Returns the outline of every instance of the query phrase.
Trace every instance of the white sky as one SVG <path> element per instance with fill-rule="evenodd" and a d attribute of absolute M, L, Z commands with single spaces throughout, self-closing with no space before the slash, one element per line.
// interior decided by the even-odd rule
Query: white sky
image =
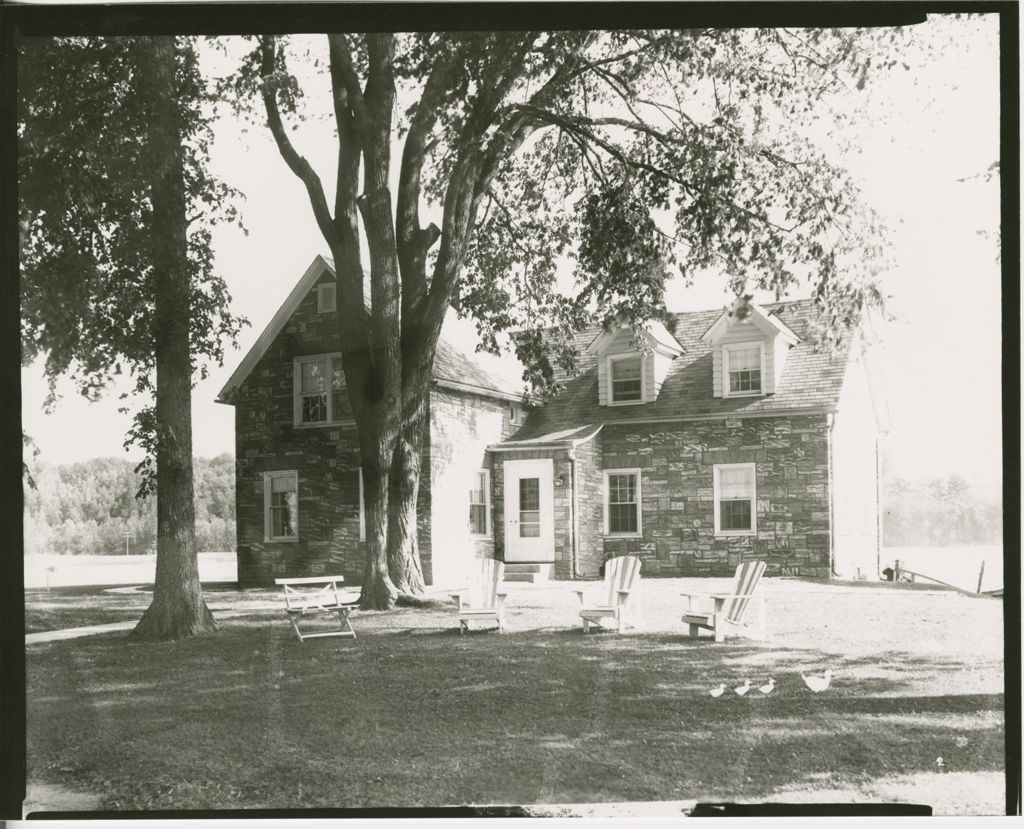
<path fill-rule="evenodd" d="M 906 73 L 875 89 L 873 95 L 895 103 L 899 120 L 864 132 L 860 153 L 845 160 L 873 205 L 891 223 L 897 265 L 882 282 L 902 320 L 885 329 L 885 378 L 893 424 L 889 445 L 895 474 L 917 479 L 958 471 L 969 480 L 991 484 L 1000 479 L 1000 274 L 993 237 L 998 227 L 998 184 L 957 180 L 980 173 L 998 158 L 999 113 L 997 40 L 991 36 L 992 50 L 962 46 L 927 77 Z M 252 320 L 224 365 L 198 386 L 193 397 L 194 453 L 205 457 L 234 451 L 233 409 L 212 400 L 318 251 L 327 252 L 312 217 L 304 188 L 285 166 L 265 128 L 253 128 L 243 137 L 237 123 L 227 120 L 218 127 L 212 160 L 213 171 L 247 196 L 240 208 L 250 235 L 222 227 L 215 235 L 216 262 L 234 297 L 233 310 Z M 45 416 L 41 405 L 47 391 L 39 365 L 22 370 L 23 424 L 40 449 L 43 462 L 60 463 L 104 456 L 125 456 L 122 445 L 131 417 L 119 414 L 116 390 L 94 405 L 79 397 L 67 383 L 55 413 Z M 669 307 L 679 311 L 718 307 L 728 301 L 724 280 L 710 277 L 688 289 L 677 283 L 668 288 Z M 299 131 L 294 137 L 329 187 L 336 153 L 331 140 L 319 140 Z"/>

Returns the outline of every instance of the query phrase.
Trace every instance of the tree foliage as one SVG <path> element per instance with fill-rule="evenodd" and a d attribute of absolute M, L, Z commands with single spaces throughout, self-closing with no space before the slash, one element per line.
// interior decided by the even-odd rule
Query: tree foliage
<path fill-rule="evenodd" d="M 956 473 L 928 480 L 910 481 L 900 478 L 887 482 L 883 496 L 883 543 L 890 547 L 998 545 L 1003 541 L 1003 513 L 1001 497 L 977 489 Z"/>
<path fill-rule="evenodd" d="M 875 280 L 883 255 L 882 228 L 848 176 L 831 161 L 814 134 L 840 132 L 855 111 L 849 103 L 873 73 L 892 69 L 897 30 L 700 29 L 327 35 L 321 67 L 327 76 L 338 149 L 331 205 L 323 178 L 302 153 L 298 120 L 308 115 L 308 42 L 270 36 L 258 38 L 238 73 L 222 83 L 243 109 L 259 106 L 284 161 L 305 187 L 317 225 L 334 256 L 341 298 L 339 333 L 367 477 L 368 561 L 364 605 L 387 606 L 408 581 L 403 569 L 415 552 L 393 521 L 414 509 L 418 470 L 407 466 L 422 446 L 422 419 L 437 337 L 449 306 L 475 319 L 485 347 L 498 351 L 508 333 L 536 392 L 554 392 L 553 360 L 572 365 L 571 335 L 593 321 L 639 324 L 665 316 L 665 281 L 715 268 L 738 295 L 755 286 L 782 295 L 798 284 L 812 289 L 821 311 L 821 338 L 835 338 L 868 307 L 882 302 Z M 364 259 L 369 261 L 369 297 L 364 292 Z"/>
<path fill-rule="evenodd" d="M 83 395 L 95 400 L 117 375 L 129 375 L 136 393 L 152 394 L 155 374 L 154 245 L 162 230 L 154 225 L 152 197 L 153 172 L 167 161 L 154 157 L 146 135 L 153 102 L 137 84 L 139 38 L 87 37 L 24 38 L 19 42 L 18 159 L 23 362 L 28 364 L 43 355 L 53 403 L 56 379 L 70 375 Z M 198 376 L 206 377 L 210 362 L 222 363 L 224 343 L 233 341 L 245 320 L 229 312 L 230 294 L 214 267 L 210 230 L 217 222 L 237 220 L 233 191 L 208 173 L 208 156 L 212 135 L 210 106 L 212 94 L 199 74 L 193 43 L 181 37 L 177 51 L 178 100 L 184 132 L 184 173 L 190 216 L 187 253 L 191 283 L 190 343 Z M 153 434 L 154 423 L 142 416 L 138 436 Z"/>
<path fill-rule="evenodd" d="M 125 553 L 124 532 L 130 532 L 129 551 L 133 554 L 152 552 L 156 545 L 156 506 L 152 499 L 141 500 L 134 497 L 144 478 L 127 459 L 100 458 L 78 463 L 55 465 L 35 462 L 30 467 L 37 487 L 25 493 L 26 552 L 105 555 Z M 194 462 L 195 480 L 196 544 L 198 551 L 231 551 L 235 546 L 234 457 L 228 453 L 212 459 L 196 458 Z"/>

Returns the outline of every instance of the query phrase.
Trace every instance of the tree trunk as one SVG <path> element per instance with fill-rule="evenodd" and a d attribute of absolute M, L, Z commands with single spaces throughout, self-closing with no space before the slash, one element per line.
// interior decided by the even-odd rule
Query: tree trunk
<path fill-rule="evenodd" d="M 175 49 L 173 37 L 144 37 L 139 39 L 139 77 L 152 105 L 148 138 L 154 164 L 152 203 L 155 226 L 163 230 L 153 241 L 153 270 L 155 289 L 156 420 L 157 424 L 156 466 L 157 486 L 157 562 L 153 600 L 131 635 L 146 640 L 167 640 L 214 632 L 218 626 L 205 603 L 198 575 L 194 519 L 191 414 L 190 291 L 186 234 L 186 207 L 180 121 L 175 84 Z"/>
<path fill-rule="evenodd" d="M 390 479 L 388 539 L 388 570 L 392 581 L 399 592 L 406 595 L 419 596 L 424 592 L 424 582 L 418 544 L 418 512 L 417 507 L 421 469 L 421 441 L 417 441 L 415 445 L 403 436 L 396 443 Z"/>
<path fill-rule="evenodd" d="M 367 547 L 366 567 L 360 598 L 360 608 L 384 610 L 393 608 L 399 592 L 389 575 L 388 556 L 388 516 L 389 512 L 388 493 L 392 448 L 386 434 L 373 429 L 361 443 Z M 372 430 L 360 426 L 361 434 Z"/>

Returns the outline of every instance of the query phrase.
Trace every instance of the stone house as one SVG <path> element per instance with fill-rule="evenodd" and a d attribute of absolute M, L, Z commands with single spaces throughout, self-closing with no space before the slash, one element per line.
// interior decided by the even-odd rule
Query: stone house
<path fill-rule="evenodd" d="M 802 300 L 677 315 L 673 333 L 657 322 L 640 331 L 596 329 L 577 335 L 578 369 L 556 396 L 542 405 L 529 406 L 520 380 L 483 367 L 480 358 L 442 335 L 435 364 L 419 503 L 420 546 L 427 583 L 438 586 L 460 585 L 472 557 L 494 556 L 505 560 L 508 580 L 598 578 L 606 559 L 625 553 L 641 556 L 644 576 L 730 575 L 741 560 L 767 560 L 769 574 L 872 579 L 878 574 L 880 533 L 878 439 L 888 424 L 866 339 L 858 329 L 828 353 L 812 345 L 813 302 Z M 241 586 L 267 585 L 275 577 L 338 573 L 359 584 L 365 552 L 359 454 L 338 357 L 334 276 L 329 262 L 318 256 L 217 397 L 235 406 L 238 569 Z"/>

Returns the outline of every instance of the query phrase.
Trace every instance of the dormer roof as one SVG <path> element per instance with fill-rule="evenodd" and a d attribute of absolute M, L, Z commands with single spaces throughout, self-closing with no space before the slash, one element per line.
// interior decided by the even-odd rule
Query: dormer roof
<path fill-rule="evenodd" d="M 768 336 L 773 337 L 780 336 L 789 346 L 800 342 L 799 336 L 776 315 L 744 297 L 739 297 L 730 307 L 726 307 L 700 338 L 705 344 L 711 344 L 726 333 L 732 324 L 740 322 L 750 323 Z"/>
<path fill-rule="evenodd" d="M 672 357 L 682 354 L 684 349 L 661 321 L 651 320 L 636 329 L 636 333 L 652 351 Z M 585 349 L 589 354 L 600 355 L 613 342 L 621 330 L 629 326 L 621 325 L 610 329 L 603 329 L 589 344 Z"/>

